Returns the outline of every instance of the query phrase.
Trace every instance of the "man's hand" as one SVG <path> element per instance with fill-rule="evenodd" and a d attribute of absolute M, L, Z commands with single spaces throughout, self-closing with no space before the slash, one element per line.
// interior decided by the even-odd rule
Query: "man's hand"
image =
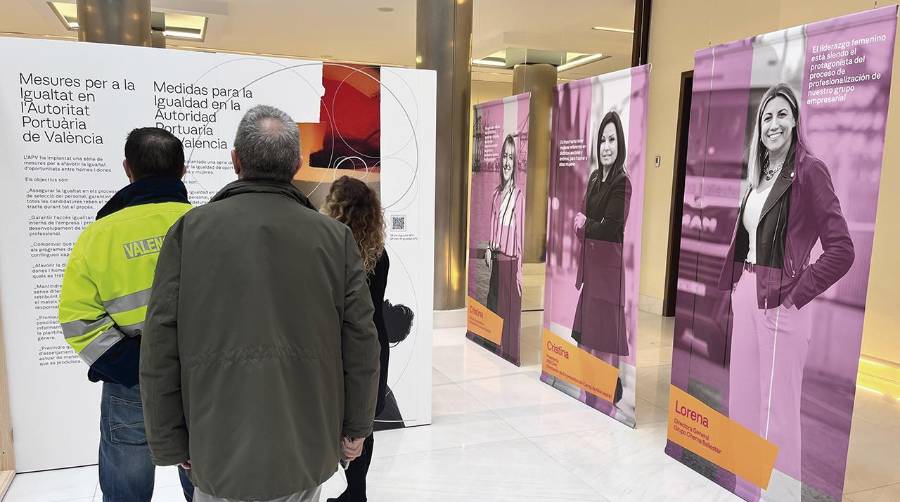
<path fill-rule="evenodd" d="M 189 459 L 178 465 L 183 469 L 188 470 L 190 470 L 192 467 L 191 460 Z"/>
<path fill-rule="evenodd" d="M 361 455 L 365 438 L 351 439 L 347 437 L 343 437 L 341 442 L 342 454 L 342 458 L 347 461 L 353 461 Z"/>
<path fill-rule="evenodd" d="M 486 266 L 490 268 L 492 259 L 492 252 L 490 247 L 489 247 L 485 249 L 485 252 L 484 257 Z"/>

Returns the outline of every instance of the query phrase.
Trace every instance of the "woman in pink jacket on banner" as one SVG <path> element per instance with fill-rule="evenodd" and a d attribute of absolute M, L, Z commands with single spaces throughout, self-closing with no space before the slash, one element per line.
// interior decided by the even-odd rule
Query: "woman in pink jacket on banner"
<path fill-rule="evenodd" d="M 729 416 L 778 447 L 775 468 L 764 500 L 801 500 L 801 403 L 803 372 L 812 332 L 809 303 L 828 289 L 847 273 L 854 260 L 854 247 L 827 166 L 809 152 L 803 140 L 798 101 L 793 91 L 784 83 L 769 88 L 762 98 L 756 116 L 748 163 L 747 191 L 742 200 L 734 234 L 720 279 L 720 287 L 731 290 L 732 317 L 729 377 Z M 738 479 L 735 493 L 750 501 L 760 499 L 760 489 L 743 479 Z M 814 246 L 820 242 L 824 252 L 814 261 L 811 256 Z"/>
<path fill-rule="evenodd" d="M 517 364 L 519 361 L 519 336 L 522 295 L 522 261 L 524 237 L 524 212 L 525 198 L 523 192 L 516 184 L 517 150 L 513 135 L 507 135 L 501 148 L 500 163 L 500 183 L 493 193 L 491 215 L 491 226 L 489 246 L 485 253 L 485 260 L 490 269 L 490 279 L 486 307 L 504 319 L 500 351 Z"/>

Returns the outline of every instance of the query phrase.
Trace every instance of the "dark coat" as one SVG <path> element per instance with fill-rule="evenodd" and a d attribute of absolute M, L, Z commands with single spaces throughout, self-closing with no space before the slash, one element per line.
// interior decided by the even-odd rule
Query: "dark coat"
<path fill-rule="evenodd" d="M 624 230 L 628 215 L 631 192 L 631 185 L 627 174 L 621 169 L 611 172 L 606 182 L 601 182 L 601 170 L 597 169 L 590 177 L 585 200 L 585 214 L 587 218 L 584 227 L 576 234 L 583 241 L 575 286 L 581 288 L 573 326 L 573 335 L 582 346 L 594 350 L 624 356 L 629 354 L 627 338 L 627 324 L 624 309 L 625 301 L 623 252 Z"/>
<path fill-rule="evenodd" d="M 620 243 L 624 243 L 624 230 L 628 215 L 632 187 L 629 178 L 623 169 L 618 169 L 610 174 L 606 182 L 601 182 L 601 169 L 597 169 L 590 175 L 585 201 L 585 208 L 587 219 L 584 229 L 584 238 Z"/>
<path fill-rule="evenodd" d="M 368 274 L 367 280 L 372 302 L 375 307 L 374 322 L 378 335 L 380 349 L 379 354 L 379 379 L 376 410 L 376 416 L 380 414 L 384 407 L 387 390 L 387 382 L 390 352 L 389 341 L 384 318 L 384 299 L 390 264 L 389 258 L 386 250 L 384 250 L 378 260 L 372 273 Z"/>
<path fill-rule="evenodd" d="M 581 287 L 585 273 L 585 267 L 590 267 L 594 262 L 590 260 L 586 260 L 584 254 L 588 245 L 587 239 L 611 243 L 624 244 L 624 230 L 628 215 L 631 194 L 632 190 L 630 180 L 624 170 L 620 169 L 612 172 L 606 182 L 601 182 L 601 169 L 596 169 L 589 178 L 584 207 L 586 219 L 585 225 L 577 235 L 583 242 L 581 259 L 578 263 L 576 286 Z M 617 265 L 620 270 L 622 266 L 620 251 Z M 608 263 L 609 266 L 617 263 Z"/>
<path fill-rule="evenodd" d="M 376 400 L 379 345 L 373 318 L 374 311 L 357 245 L 348 227 L 315 211 L 304 195 L 288 183 L 243 180 L 229 184 L 208 204 L 191 211 L 171 228 L 161 251 L 143 336 L 140 375 L 147 439 L 156 465 L 170 465 L 192 459 L 191 479 L 201 491 L 224 499 L 267 500 L 314 488 L 328 479 L 337 469 L 342 435 L 361 439 L 371 434 Z"/>
<path fill-rule="evenodd" d="M 827 166 L 800 146 L 796 151 L 794 163 L 786 164 L 765 201 L 757 231 L 757 295 L 759 308 L 773 308 L 783 304 L 789 295 L 797 308 L 801 308 L 828 289 L 847 273 L 855 259 L 854 248 Z M 730 289 L 740 279 L 748 251 L 749 236 L 741 221 L 749 194 L 749 189 L 743 198 L 732 240 L 719 281 L 720 289 Z M 817 241 L 821 241 L 824 252 L 814 263 L 810 263 L 811 252 Z"/>

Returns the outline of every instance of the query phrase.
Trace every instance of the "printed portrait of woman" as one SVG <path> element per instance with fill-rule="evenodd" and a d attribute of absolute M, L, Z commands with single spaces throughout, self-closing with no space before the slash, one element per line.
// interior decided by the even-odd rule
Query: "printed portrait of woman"
<path fill-rule="evenodd" d="M 614 111 L 610 111 L 601 120 L 597 135 L 595 152 L 598 167 L 589 177 L 582 210 L 574 218 L 574 231 L 581 244 L 581 254 L 577 269 L 576 286 L 580 292 L 573 324 L 572 336 L 579 346 L 618 368 L 620 358 L 629 355 L 627 327 L 625 312 L 625 283 L 623 259 L 623 241 L 632 190 L 626 167 L 626 141 L 620 116 Z M 622 378 L 617 380 L 614 404 L 622 398 Z"/>
<path fill-rule="evenodd" d="M 812 333 L 808 304 L 827 290 L 848 272 L 854 260 L 854 246 L 827 166 L 805 146 L 797 97 L 787 84 L 777 84 L 766 91 L 760 102 L 749 147 L 747 189 L 742 198 L 736 226 L 720 279 L 720 288 L 731 291 L 731 326 L 728 416 L 779 447 L 774 470 L 765 500 L 801 500 L 801 402 L 803 373 Z M 735 493 L 749 500 L 758 500 L 761 491 L 749 482 L 738 479 Z M 822 254 L 813 259 L 813 248 L 821 243 Z"/>
<path fill-rule="evenodd" d="M 500 350 L 503 355 L 518 361 L 519 355 L 519 335 L 522 294 L 522 262 L 524 235 L 524 211 L 525 197 L 523 191 L 516 184 L 517 146 L 513 135 L 507 135 L 502 145 L 500 155 L 499 184 L 492 194 L 490 238 L 488 247 L 485 252 L 485 261 L 490 271 L 489 289 L 485 306 L 504 319 Z"/>

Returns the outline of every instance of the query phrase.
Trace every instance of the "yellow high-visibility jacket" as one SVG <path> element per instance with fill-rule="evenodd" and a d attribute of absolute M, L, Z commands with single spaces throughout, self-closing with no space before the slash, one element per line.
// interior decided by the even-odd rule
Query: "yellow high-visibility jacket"
<path fill-rule="evenodd" d="M 69 257 L 64 275 L 59 305 L 59 318 L 66 341 L 91 368 L 89 378 L 93 381 L 101 380 L 130 385 L 137 384 L 140 339 L 160 249 L 170 227 L 192 207 L 188 204 L 179 202 L 160 202 L 125 207 L 88 225 L 79 237 Z"/>

